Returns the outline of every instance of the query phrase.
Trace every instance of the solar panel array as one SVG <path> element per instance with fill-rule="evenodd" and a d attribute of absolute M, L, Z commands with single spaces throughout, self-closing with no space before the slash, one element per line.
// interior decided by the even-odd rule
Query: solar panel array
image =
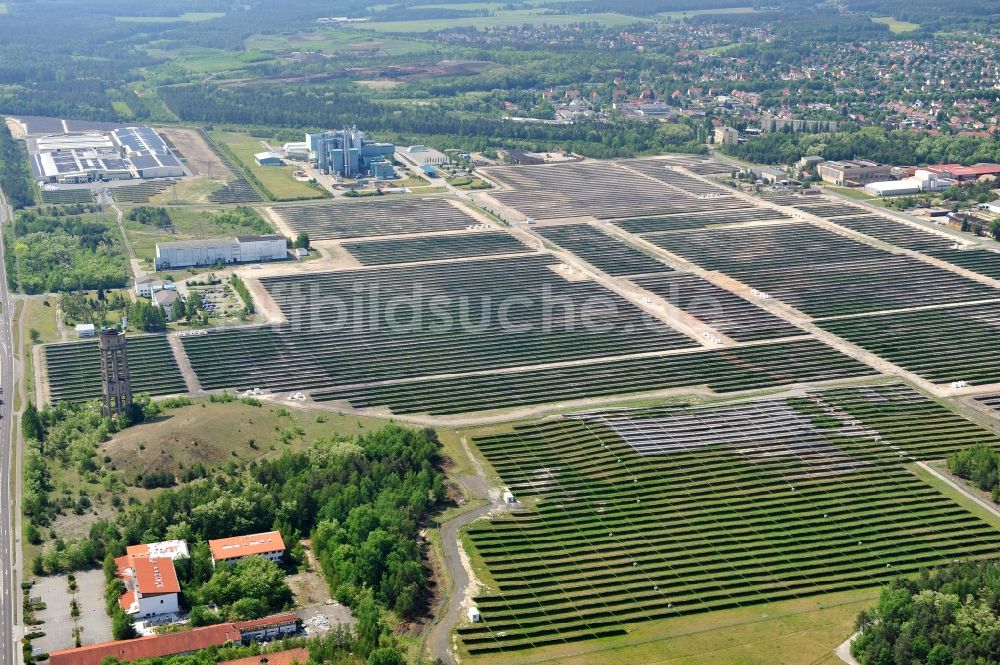
<path fill-rule="evenodd" d="M 796 336 L 805 334 L 802 330 L 752 303 L 693 274 L 686 273 L 631 278 L 634 283 L 664 299 L 719 332 L 739 342 Z"/>
<path fill-rule="evenodd" d="M 584 162 L 531 166 L 493 167 L 483 170 L 489 177 L 505 184 L 515 191 L 492 191 L 490 196 L 529 217 L 540 219 L 570 218 L 588 216 L 604 219 L 742 207 L 747 204 L 733 196 L 720 196 L 714 199 L 703 199 L 678 187 L 640 175 L 613 163 L 598 163 Z"/>
<path fill-rule="evenodd" d="M 420 199 L 411 198 L 345 203 L 303 204 L 272 208 L 285 223 L 296 232 L 307 232 L 312 240 L 324 240 L 389 235 L 461 230 L 481 222 L 463 209 L 443 199 Z"/>
<path fill-rule="evenodd" d="M 535 230 L 543 237 L 575 254 L 593 266 L 611 275 L 617 276 L 667 272 L 673 270 L 668 265 L 644 252 L 592 226 L 585 224 L 571 224 L 541 227 Z"/>

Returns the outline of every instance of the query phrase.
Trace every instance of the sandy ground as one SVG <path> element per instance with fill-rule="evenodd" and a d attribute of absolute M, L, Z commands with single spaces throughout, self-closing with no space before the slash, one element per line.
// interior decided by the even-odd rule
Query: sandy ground
<path fill-rule="evenodd" d="M 14 139 L 24 139 L 27 134 L 27 129 L 25 125 L 14 118 L 10 117 L 6 117 L 5 122 Z"/>
<path fill-rule="evenodd" d="M 175 127 L 156 129 L 163 135 L 169 138 L 180 152 L 187 160 L 187 166 L 193 175 L 209 175 L 214 178 L 225 179 L 230 179 L 235 176 L 224 163 L 208 146 L 197 130 Z"/>

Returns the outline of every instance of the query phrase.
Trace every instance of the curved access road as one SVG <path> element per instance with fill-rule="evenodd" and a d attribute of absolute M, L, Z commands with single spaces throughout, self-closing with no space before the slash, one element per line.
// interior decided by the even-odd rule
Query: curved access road
<path fill-rule="evenodd" d="M 429 632 L 425 641 L 431 657 L 447 665 L 456 665 L 457 661 L 452 651 L 451 636 L 454 628 L 460 619 L 464 601 L 472 581 L 464 563 L 458 534 L 463 527 L 488 515 L 505 509 L 499 489 L 491 491 L 481 464 L 473 455 L 463 437 L 462 446 L 474 470 L 474 475 L 463 475 L 458 477 L 468 501 L 486 500 L 486 505 L 461 514 L 441 524 L 439 528 L 444 569 L 449 585 L 442 600 L 443 606 Z"/>

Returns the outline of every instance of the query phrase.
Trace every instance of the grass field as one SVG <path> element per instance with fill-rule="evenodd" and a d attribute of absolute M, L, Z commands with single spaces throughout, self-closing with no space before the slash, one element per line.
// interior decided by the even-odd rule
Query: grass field
<path fill-rule="evenodd" d="M 756 12 L 753 7 L 749 6 L 745 7 L 724 8 L 716 9 L 693 10 L 669 12 L 663 12 L 656 14 L 656 18 L 669 21 L 680 21 L 693 16 L 711 14 L 722 14 L 726 15 L 733 14 L 742 14 Z"/>
<path fill-rule="evenodd" d="M 26 298 L 25 328 L 29 336 L 27 341 L 31 341 L 30 335 L 32 330 L 38 331 L 38 341 L 42 343 L 58 341 L 56 314 L 56 307 L 57 297 L 47 297 L 40 296 Z"/>
<path fill-rule="evenodd" d="M 871 21 L 882 24 L 887 25 L 892 33 L 899 34 L 914 31 L 920 28 L 920 24 L 898 20 L 892 17 L 887 16 L 885 17 L 873 17 Z"/>
<path fill-rule="evenodd" d="M 153 57 L 168 58 L 172 66 L 179 66 L 193 74 L 223 73 L 234 70 L 238 70 L 247 65 L 273 59 L 275 55 L 254 50 L 249 50 L 242 52 L 232 52 L 219 49 L 200 49 L 168 50 L 147 47 L 146 52 Z"/>
<path fill-rule="evenodd" d="M 294 178 L 292 174 L 297 168 L 293 166 L 279 166 L 262 167 L 255 162 L 254 154 L 265 151 L 260 139 L 239 133 L 215 131 L 210 136 L 217 142 L 225 145 L 240 161 L 242 166 L 256 178 L 278 201 L 323 198 L 324 192 Z M 270 140 L 269 144 L 274 145 L 276 141 Z"/>
<path fill-rule="evenodd" d="M 160 23 L 183 22 L 201 22 L 225 16 L 225 12 L 186 12 L 177 16 L 121 16 L 115 17 L 116 22 L 129 23 Z"/>
<path fill-rule="evenodd" d="M 160 242 L 169 242 L 190 239 L 257 233 L 250 226 L 234 227 L 213 222 L 212 215 L 222 210 L 217 208 L 170 208 L 169 213 L 173 228 L 173 232 L 161 230 L 157 231 L 156 227 L 132 221 L 125 221 L 126 233 L 135 252 L 143 260 L 151 262 L 155 255 L 155 243 Z"/>
<path fill-rule="evenodd" d="M 324 414 L 317 423 L 317 412 L 266 405 L 258 407 L 240 402 L 214 403 L 204 401 L 169 411 L 164 416 L 122 432 L 102 446 L 97 454 L 110 456 L 113 467 L 129 476 L 160 468 L 176 474 L 198 462 L 211 469 L 224 468 L 230 461 L 240 463 L 279 455 L 286 450 L 303 448 L 308 441 L 330 437 L 335 434 L 348 436 L 379 427 L 384 422 L 376 419 Z"/>

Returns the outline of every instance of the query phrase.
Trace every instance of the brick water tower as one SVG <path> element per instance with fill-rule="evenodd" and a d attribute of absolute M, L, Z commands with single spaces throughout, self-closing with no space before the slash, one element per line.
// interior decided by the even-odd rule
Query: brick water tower
<path fill-rule="evenodd" d="M 132 402 L 132 393 L 128 368 L 127 345 L 125 334 L 113 328 L 106 328 L 101 331 L 99 338 L 99 343 L 101 358 L 102 380 L 103 413 L 107 416 L 120 416 L 125 414 Z"/>

